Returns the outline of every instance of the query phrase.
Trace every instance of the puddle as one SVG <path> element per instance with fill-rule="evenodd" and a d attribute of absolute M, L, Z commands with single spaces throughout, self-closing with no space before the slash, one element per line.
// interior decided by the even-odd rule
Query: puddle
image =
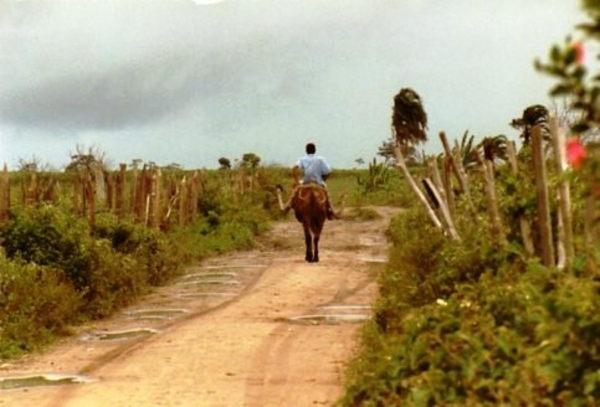
<path fill-rule="evenodd" d="M 250 268 L 264 268 L 268 266 L 266 265 L 214 265 L 212 266 L 202 266 L 199 268 L 206 269 L 226 269 L 243 268 L 241 269 Z"/>
<path fill-rule="evenodd" d="M 362 246 L 374 247 L 375 246 L 383 246 L 387 243 L 386 240 L 378 237 L 368 237 L 364 236 L 366 237 L 359 237 L 359 244 Z"/>
<path fill-rule="evenodd" d="M 331 305 L 327 305 L 319 306 L 318 309 L 323 310 L 336 310 L 340 311 L 349 310 L 370 310 L 372 306 L 368 305 L 357 305 L 335 304 L 329 304 Z"/>
<path fill-rule="evenodd" d="M 179 282 L 177 285 L 239 285 L 240 283 L 239 281 L 235 280 L 213 279 L 205 279 L 199 278 L 201 279 L 192 279 L 188 281 Z"/>
<path fill-rule="evenodd" d="M 388 262 L 387 258 L 368 257 L 362 257 L 357 259 L 360 261 L 362 261 L 372 263 L 386 263 Z"/>
<path fill-rule="evenodd" d="M 196 279 L 225 278 L 229 278 L 236 277 L 238 273 L 232 272 L 201 272 L 197 273 L 187 274 L 181 278 L 185 280 Z"/>
<path fill-rule="evenodd" d="M 7 377 L 0 378 L 0 390 L 6 390 L 24 388 L 46 386 L 51 386 L 68 385 L 90 383 L 92 380 L 86 376 L 54 374 L 37 374 L 39 375 Z"/>
<path fill-rule="evenodd" d="M 154 334 L 158 332 L 158 330 L 150 328 L 139 328 L 137 329 L 126 330 L 120 331 L 116 331 L 98 332 L 86 335 L 85 334 L 84 340 L 121 340 Z"/>
<path fill-rule="evenodd" d="M 181 314 L 185 313 L 189 313 L 191 311 L 184 309 L 170 309 L 166 308 L 164 309 L 140 309 L 128 311 L 124 313 L 130 317 L 142 319 L 169 319 Z"/>
<path fill-rule="evenodd" d="M 237 294 L 238 293 L 226 292 L 205 292 L 201 293 L 191 294 L 196 296 L 203 297 L 223 297 L 236 296 Z"/>
<path fill-rule="evenodd" d="M 315 314 L 311 315 L 305 315 L 296 317 L 286 318 L 285 320 L 288 322 L 300 324 L 311 325 L 332 324 L 349 323 L 358 323 L 370 319 L 370 315 L 364 314 Z"/>
<path fill-rule="evenodd" d="M 177 297 L 182 298 L 196 298 L 217 297 L 232 297 L 237 295 L 237 293 L 225 292 L 204 292 L 202 293 L 182 293 L 177 295 Z"/>

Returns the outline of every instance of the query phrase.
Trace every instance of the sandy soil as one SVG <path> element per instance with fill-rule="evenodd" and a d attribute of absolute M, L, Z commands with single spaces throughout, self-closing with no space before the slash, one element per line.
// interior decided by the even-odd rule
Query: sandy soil
<path fill-rule="evenodd" d="M 16 388 L 0 390 L 0 406 L 38 407 L 147 406 L 233 406 L 264 407 L 332 405 L 341 394 L 345 364 L 355 351 L 360 323 L 370 316 L 369 306 L 377 293 L 375 276 L 386 256 L 386 241 L 383 234 L 394 211 L 389 208 L 376 208 L 384 216 L 377 221 L 361 222 L 339 220 L 326 223 L 322 237 L 320 263 L 308 264 L 303 259 L 303 239 L 300 225 L 290 216 L 289 221 L 278 224 L 263 241 L 261 249 L 219 257 L 189 268 L 184 276 L 173 284 L 139 300 L 134 306 L 111 318 L 82 328 L 80 333 L 39 354 L 0 366 L 0 389 L 12 382 Z M 22 377 L 30 378 L 45 375 L 51 385 L 24 387 Z M 81 379 L 83 383 L 57 385 L 60 379 Z"/>

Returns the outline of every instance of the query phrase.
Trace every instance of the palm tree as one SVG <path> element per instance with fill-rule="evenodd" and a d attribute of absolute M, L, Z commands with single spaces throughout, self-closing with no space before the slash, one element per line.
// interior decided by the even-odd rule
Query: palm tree
<path fill-rule="evenodd" d="M 476 165 L 476 159 L 473 154 L 474 148 L 474 135 L 469 136 L 469 131 L 467 130 L 464 134 L 459 145 L 453 149 L 453 155 L 459 159 L 461 164 L 464 169 L 470 169 Z"/>
<path fill-rule="evenodd" d="M 414 145 L 427 142 L 427 115 L 423 107 L 421 97 L 413 90 L 409 88 L 402 88 L 394 98 L 394 102 L 392 118 L 392 124 L 396 138 L 400 145 Z"/>
<path fill-rule="evenodd" d="M 505 161 L 507 160 L 507 148 L 508 138 L 504 135 L 497 135 L 483 138 L 477 147 L 482 152 L 485 159 L 490 161 L 493 163 L 498 160 Z"/>
<path fill-rule="evenodd" d="M 541 125 L 543 138 L 545 140 L 549 140 L 549 130 L 548 126 L 549 120 L 549 113 L 547 108 L 541 105 L 533 105 L 528 107 L 524 110 L 521 118 L 513 119 L 510 124 L 514 128 L 521 131 L 521 137 L 525 146 L 530 145 L 531 129 L 537 125 Z"/>

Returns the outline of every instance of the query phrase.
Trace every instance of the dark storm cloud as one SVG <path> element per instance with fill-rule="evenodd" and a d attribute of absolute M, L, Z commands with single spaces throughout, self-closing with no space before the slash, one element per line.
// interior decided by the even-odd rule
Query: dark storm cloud
<path fill-rule="evenodd" d="M 336 56 L 326 51 L 341 40 L 330 35 L 332 43 L 322 42 L 324 29 L 344 29 L 344 19 L 325 25 L 323 18 L 310 19 L 311 7 L 275 6 L 259 15 L 257 7 L 240 4 L 228 12 L 224 10 L 203 13 L 183 2 L 143 8 L 141 3 L 126 3 L 127 7 L 119 7 L 117 3 L 94 3 L 89 10 L 68 2 L 47 11 L 53 18 L 38 17 L 35 21 L 22 22 L 2 31 L 2 48 L 10 50 L 4 57 L 8 65 L 0 70 L 8 80 L 0 89 L 0 120 L 6 124 L 38 128 L 66 130 L 93 129 L 107 130 L 149 125 L 185 109 L 193 102 L 209 116 L 213 114 L 218 121 L 222 106 L 228 104 L 251 116 L 253 110 L 272 104 L 275 97 L 290 98 L 299 96 L 320 76 L 327 74 L 327 60 Z M 345 34 L 350 42 L 362 33 L 355 28 Z M 23 41 L 20 50 L 14 47 L 15 41 Z"/>
<path fill-rule="evenodd" d="M 193 95 L 193 83 L 194 77 L 179 71 L 176 61 L 158 65 L 138 64 L 90 75 L 54 77 L 48 78 L 36 86 L 19 86 L 6 92 L 0 100 L 0 115 L 3 121 L 33 126 L 56 128 L 91 127 L 101 129 L 119 128 L 157 120 L 186 104 Z"/>
<path fill-rule="evenodd" d="M 533 69 L 532 58 L 544 56 L 549 46 L 563 37 L 579 19 L 575 5 L 561 0 L 543 2 L 460 0 L 226 0 L 211 6 L 198 6 L 191 0 L 156 1 L 134 0 L 69 1 L 0 0 L 0 160 L 13 160 L 34 152 L 52 160 L 77 143 L 97 143 L 118 161 L 138 156 L 158 162 L 180 162 L 190 166 L 215 164 L 220 156 L 233 157 L 252 150 L 266 161 L 293 162 L 308 138 L 317 142 L 336 166 L 353 166 L 357 156 L 368 160 L 389 135 L 392 96 L 402 87 L 411 86 L 421 94 L 430 119 L 431 140 L 440 129 L 458 138 L 467 130 L 479 136 L 505 132 L 509 121 L 529 104 L 544 103 L 550 84 Z"/>

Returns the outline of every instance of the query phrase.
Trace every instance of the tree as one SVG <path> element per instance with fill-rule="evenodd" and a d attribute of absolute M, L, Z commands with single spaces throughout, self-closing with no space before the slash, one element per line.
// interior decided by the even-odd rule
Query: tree
<path fill-rule="evenodd" d="M 231 163 L 229 159 L 225 157 L 220 157 L 222 158 L 219 158 L 218 162 L 220 166 L 219 168 L 220 170 L 231 169 Z"/>
<path fill-rule="evenodd" d="M 473 154 L 474 148 L 474 134 L 469 137 L 469 133 L 467 129 L 464 134 L 459 145 L 452 150 L 454 154 L 460 161 L 464 169 L 470 169 L 476 165 L 476 159 Z"/>
<path fill-rule="evenodd" d="M 415 91 L 410 88 L 402 88 L 394 98 L 394 102 L 392 118 L 392 125 L 395 131 L 396 138 L 400 144 L 415 145 L 426 142 L 427 138 L 426 132 L 427 128 L 427 115 L 423 107 L 421 98 Z"/>
<path fill-rule="evenodd" d="M 242 158 L 241 166 L 245 168 L 255 169 L 258 168 L 261 158 L 257 155 L 254 153 L 245 153 Z"/>
<path fill-rule="evenodd" d="M 378 155 L 384 158 L 386 164 L 390 165 L 394 165 L 396 160 L 395 155 L 394 148 L 397 141 L 393 136 L 389 139 L 383 141 L 381 146 L 378 149 Z M 401 144 L 400 148 L 408 166 L 417 165 L 422 161 L 419 153 L 417 149 L 414 145 L 408 144 Z"/>
<path fill-rule="evenodd" d="M 541 125 L 544 139 L 548 141 L 549 135 L 548 124 L 549 114 L 548 109 L 541 105 L 533 105 L 528 107 L 524 110 L 521 118 L 513 119 L 510 124 L 514 128 L 521 131 L 520 137 L 522 140 L 524 146 L 528 146 L 530 143 L 531 131 L 535 125 Z"/>
<path fill-rule="evenodd" d="M 106 153 L 98 148 L 93 146 L 86 149 L 83 145 L 76 145 L 76 152 L 71 154 L 71 161 L 64 170 L 67 171 L 72 171 L 87 170 L 91 172 L 93 168 L 103 170 L 106 166 Z"/>
<path fill-rule="evenodd" d="M 19 160 L 18 170 L 22 172 L 36 172 L 41 169 L 41 160 L 34 156 L 32 158 L 28 160 L 21 158 Z"/>
<path fill-rule="evenodd" d="M 484 137 L 478 145 L 477 147 L 482 153 L 483 157 L 493 163 L 499 160 L 503 161 L 507 161 L 507 146 L 508 140 L 505 135 L 497 135 L 495 136 Z"/>

